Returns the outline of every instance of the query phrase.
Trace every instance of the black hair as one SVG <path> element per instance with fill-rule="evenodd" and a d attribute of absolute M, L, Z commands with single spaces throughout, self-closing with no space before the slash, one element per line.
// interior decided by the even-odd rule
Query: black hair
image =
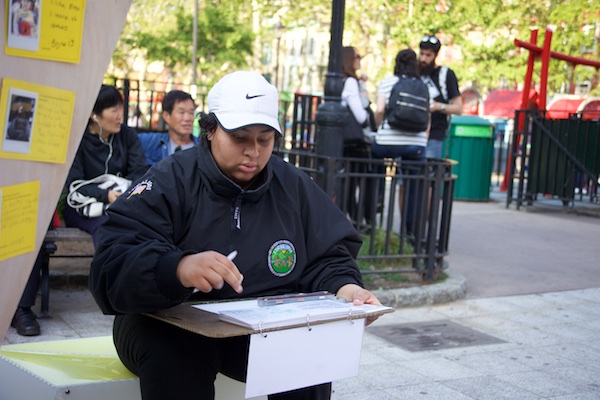
<path fill-rule="evenodd" d="M 194 100 L 189 93 L 179 90 L 172 90 L 165 95 L 162 101 L 162 111 L 166 111 L 169 114 L 171 114 L 176 103 L 184 101 L 191 100 L 195 104 Z"/>
<path fill-rule="evenodd" d="M 420 49 L 431 50 L 437 55 L 438 54 L 441 47 L 441 41 L 434 35 L 424 35 L 423 38 L 420 43 Z"/>
<path fill-rule="evenodd" d="M 102 85 L 92 110 L 95 114 L 100 115 L 105 109 L 119 105 L 123 105 L 123 98 L 121 94 L 114 86 L 106 85 Z"/>
<path fill-rule="evenodd" d="M 218 121 L 214 113 L 207 114 L 201 111 L 198 116 L 199 120 L 200 133 L 202 137 L 202 140 L 206 140 L 206 136 L 210 133 L 214 133 L 218 126 Z"/>
<path fill-rule="evenodd" d="M 395 61 L 394 75 L 405 75 L 411 77 L 419 77 L 418 68 L 417 57 L 415 52 L 412 49 L 408 48 L 398 52 Z"/>

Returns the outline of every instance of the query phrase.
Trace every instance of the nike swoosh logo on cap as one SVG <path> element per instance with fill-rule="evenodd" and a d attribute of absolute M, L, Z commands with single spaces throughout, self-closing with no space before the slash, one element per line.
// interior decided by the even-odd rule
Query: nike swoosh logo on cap
<path fill-rule="evenodd" d="M 251 96 L 248 94 L 246 94 L 246 99 L 251 99 L 259 97 L 262 97 L 266 95 L 263 94 Z"/>

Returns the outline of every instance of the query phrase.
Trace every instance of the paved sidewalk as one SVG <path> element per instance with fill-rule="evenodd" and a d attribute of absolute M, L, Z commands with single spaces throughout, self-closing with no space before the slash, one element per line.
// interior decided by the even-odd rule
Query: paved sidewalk
<path fill-rule="evenodd" d="M 533 206 L 523 207 L 517 212 L 514 205 L 506 209 L 506 194 L 495 191 L 491 193 L 493 201 L 484 203 L 455 201 L 453 207 L 449 245 L 449 254 L 445 258 L 451 269 L 463 275 L 467 283 L 467 298 L 477 298 L 536 293 L 600 287 L 600 247 L 597 242 L 600 237 L 600 205 L 587 202 L 578 202 L 571 208 L 563 207 L 559 200 L 540 198 Z"/>
<path fill-rule="evenodd" d="M 357 377 L 335 382 L 333 400 L 440 399 L 575 399 L 580 400 L 600 398 L 600 343 L 597 338 L 600 327 L 600 288 L 559 292 L 475 299 L 462 299 L 450 303 L 404 308 L 383 316 L 374 324 L 366 328 L 363 344 L 360 369 Z M 44 335 L 32 338 L 20 337 L 11 327 L 3 344 L 111 335 L 112 317 L 101 315 L 90 294 L 84 290 L 53 290 L 51 303 L 53 318 L 40 320 Z"/>
<path fill-rule="evenodd" d="M 600 327 L 600 288 L 560 292 L 479 299 L 459 300 L 448 304 L 402 309 L 382 317 L 374 324 L 366 329 L 360 368 L 358 377 L 334 383 L 334 400 L 439 399 L 459 400 L 464 399 L 546 399 L 600 399 L 600 343 L 597 338 Z M 398 345 L 373 334 L 386 328 Z M 455 323 L 462 329 L 457 332 Z"/>

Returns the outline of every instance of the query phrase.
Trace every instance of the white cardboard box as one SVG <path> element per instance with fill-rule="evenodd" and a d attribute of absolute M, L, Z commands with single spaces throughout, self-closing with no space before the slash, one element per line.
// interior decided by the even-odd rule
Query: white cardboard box
<path fill-rule="evenodd" d="M 101 337 L 29 343 L 3 346 L 0 350 L 0 399 L 21 400 L 102 400 L 110 399 L 129 400 L 141 400 L 138 378 L 127 370 L 118 358 L 111 336 Z M 244 399 L 245 384 L 219 374 L 215 383 L 216 391 L 216 399 L 225 400 Z M 266 400 L 266 397 L 256 398 Z"/>
<path fill-rule="evenodd" d="M 123 399 L 140 400 L 139 379 L 127 370 L 119 360 L 110 336 L 102 337 L 29 343 L 3 346 L 0 350 L 0 398 L 13 400 L 48 399 L 90 400 L 115 399 Z"/>

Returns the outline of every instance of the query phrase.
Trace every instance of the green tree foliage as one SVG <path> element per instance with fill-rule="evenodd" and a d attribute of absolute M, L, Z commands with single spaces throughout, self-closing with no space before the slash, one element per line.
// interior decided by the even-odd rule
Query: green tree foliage
<path fill-rule="evenodd" d="M 554 0 L 548 19 L 550 24 L 554 27 L 552 42 L 552 50 L 564 54 L 583 57 L 591 60 L 600 61 L 600 2 L 592 0 L 574 0 L 566 1 Z M 578 82 L 587 81 L 596 82 L 596 87 L 592 89 L 592 94 L 600 96 L 600 90 L 597 86 L 598 71 L 591 67 L 579 66 L 574 68 L 562 61 L 552 61 L 551 66 L 552 73 L 550 80 L 550 85 L 557 90 L 563 83 L 571 81 Z"/>
<path fill-rule="evenodd" d="M 173 25 L 175 20 L 174 18 L 175 10 L 184 3 L 181 1 L 147 0 L 134 0 L 128 13 L 126 21 L 112 57 L 112 63 L 118 69 L 128 74 L 131 70 L 136 57 L 140 57 L 145 59 L 144 49 L 140 47 L 137 41 L 137 34 L 141 32 L 162 32 L 168 27 Z"/>
<path fill-rule="evenodd" d="M 199 75 L 206 77 L 212 75 L 220 75 L 225 71 L 235 68 L 245 67 L 247 63 L 247 57 L 252 53 L 252 43 L 254 36 L 250 28 L 238 25 L 232 14 L 228 13 L 222 8 L 210 8 L 204 10 L 198 17 L 198 47 L 197 58 Z M 193 55 L 193 15 L 185 12 L 183 8 L 179 8 L 175 13 L 176 20 L 173 28 L 159 35 L 146 32 L 139 32 L 137 39 L 139 46 L 145 49 L 147 58 L 152 61 L 164 61 L 166 66 L 175 71 L 185 68 L 189 68 Z"/>
<path fill-rule="evenodd" d="M 175 73 L 191 76 L 191 68 L 193 56 L 193 35 L 194 15 L 189 3 L 185 5 L 181 2 L 168 2 L 156 0 L 134 0 L 135 12 L 149 6 L 157 13 L 146 16 L 151 20 L 132 24 L 121 38 L 121 42 L 125 51 L 137 50 L 142 52 L 147 61 L 162 61 L 166 67 Z M 240 16 L 237 12 L 236 2 L 229 0 L 228 5 L 220 4 L 208 4 L 204 2 L 198 16 L 197 45 L 197 69 L 199 81 L 210 86 L 223 73 L 236 69 L 246 67 L 251 54 L 254 37 L 251 24 L 240 22 Z M 120 65 L 127 53 L 117 53 L 112 59 L 118 58 Z M 166 6 L 158 12 L 161 4 Z M 140 13 L 146 14 L 146 10 Z"/>
<path fill-rule="evenodd" d="M 264 18 L 268 19 L 272 18 L 277 19 L 286 27 L 302 27 L 323 24 L 329 25 L 331 21 L 331 1 L 313 0 L 296 1 L 294 0 L 255 0 L 253 3 L 256 11 Z"/>
<path fill-rule="evenodd" d="M 453 26 L 449 28 L 455 44 L 461 47 L 463 57 L 459 72 L 464 84 L 470 83 L 474 87 L 484 93 L 490 88 L 516 88 L 518 82 L 522 82 L 526 71 L 527 54 L 515 47 L 514 38 L 528 39 L 530 28 L 529 21 L 544 14 L 529 2 L 509 2 L 501 0 L 492 0 L 476 3 L 466 0 L 458 0 L 451 19 L 465 22 L 457 26 Z"/>
<path fill-rule="evenodd" d="M 438 13 L 438 7 L 434 2 L 414 0 L 402 0 L 398 1 L 382 0 L 374 0 L 367 2 L 356 0 L 346 0 L 346 11 L 344 41 L 344 45 L 352 45 L 367 55 L 361 66 L 368 69 L 364 71 L 370 78 L 368 85 L 370 91 L 374 92 L 374 85 L 385 76 L 393 72 L 396 53 L 405 48 L 410 47 L 418 53 L 418 47 L 419 41 L 424 34 L 441 32 L 445 32 L 452 24 L 449 13 Z"/>
<path fill-rule="evenodd" d="M 460 56 L 455 55 L 443 62 L 456 71 L 462 85 L 471 85 L 483 93 L 496 88 L 516 88 L 524 80 L 528 51 L 514 46 L 514 39 L 528 41 L 532 29 L 539 29 L 538 46 L 542 46 L 546 27 L 553 28 L 552 51 L 598 60 L 600 44 L 600 2 L 593 0 L 489 0 L 482 2 L 467 0 L 437 1 L 403 0 L 346 0 L 345 14 L 344 45 L 353 45 L 366 56 L 362 66 L 370 77 L 369 85 L 372 92 L 377 81 L 392 71 L 395 54 L 405 46 L 418 50 L 419 39 L 426 33 L 436 33 L 441 37 L 444 46 L 460 48 Z M 296 1 L 288 0 L 201 0 L 198 29 L 198 77 L 209 85 L 215 81 L 210 79 L 237 68 L 260 66 L 261 40 L 273 39 L 273 21 L 280 21 L 286 29 L 301 27 L 327 27 L 331 19 L 331 1 L 313 0 Z M 134 0 L 119 44 L 112 61 L 126 71 L 132 54 L 141 53 L 146 59 L 162 61 L 175 72 L 189 72 L 192 60 L 193 0 Z M 562 61 L 551 61 L 548 88 L 550 93 L 564 89 L 568 81 L 597 80 L 598 73 L 594 68 L 580 66 L 574 69 Z M 540 62 L 536 61 L 534 81 L 539 82 Z"/>
<path fill-rule="evenodd" d="M 366 71 L 369 75 L 378 79 L 392 71 L 395 53 L 403 48 L 410 47 L 418 51 L 418 41 L 424 33 L 435 33 L 442 38 L 444 47 L 452 45 L 460 48 L 462 59 L 453 58 L 444 62 L 457 72 L 462 85 L 473 86 L 483 93 L 496 88 L 516 88 L 524 79 L 528 54 L 526 50 L 515 46 L 514 39 L 529 41 L 531 30 L 538 29 L 538 45 L 542 47 L 546 27 L 553 28 L 552 50 L 570 55 L 598 60 L 600 24 L 600 3 L 592 0 L 554 0 L 547 2 L 532 0 L 517 1 L 503 0 L 488 0 L 483 3 L 470 0 L 436 1 L 401 0 L 374 0 L 367 2 L 356 0 L 347 0 L 345 42 L 373 55 L 380 60 L 375 71 Z M 573 69 L 562 61 L 552 61 L 550 65 L 548 86 L 549 92 L 559 91 L 570 80 Z M 574 81 L 580 81 L 593 78 L 594 68 L 580 66 L 575 69 Z M 534 81 L 539 83 L 540 61 L 535 66 Z"/>

